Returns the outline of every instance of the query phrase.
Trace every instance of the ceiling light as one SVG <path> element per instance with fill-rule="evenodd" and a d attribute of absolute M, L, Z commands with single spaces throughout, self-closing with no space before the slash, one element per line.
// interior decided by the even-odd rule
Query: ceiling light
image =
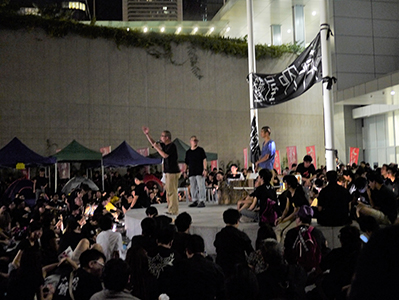
<path fill-rule="evenodd" d="M 312 11 L 312 16 L 316 16 L 317 12 L 316 11 Z"/>
<path fill-rule="evenodd" d="M 145 28 L 144 26 L 143 31 L 145 34 L 148 30 L 148 28 L 146 27 Z"/>
<path fill-rule="evenodd" d="M 230 31 L 230 27 L 227 27 L 226 29 L 226 33 Z"/>
<path fill-rule="evenodd" d="M 165 27 L 161 27 L 160 30 L 162 32 L 166 31 L 165 30 Z"/>
<path fill-rule="evenodd" d="M 288 28 L 287 33 L 291 33 L 291 29 L 289 29 Z"/>
<path fill-rule="evenodd" d="M 395 91 L 393 89 L 390 93 L 392 96 L 395 95 Z"/>
<path fill-rule="evenodd" d="M 178 27 L 176 31 L 176 34 L 179 34 L 181 32 L 182 28 L 183 27 Z"/>

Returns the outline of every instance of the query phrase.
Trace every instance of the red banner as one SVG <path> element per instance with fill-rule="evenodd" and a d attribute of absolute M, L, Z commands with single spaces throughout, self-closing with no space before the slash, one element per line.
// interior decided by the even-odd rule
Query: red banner
<path fill-rule="evenodd" d="M 281 169 L 280 158 L 280 154 L 279 150 L 276 150 L 275 155 L 275 159 L 273 167 L 278 172 L 276 173 L 281 174 Z"/>
<path fill-rule="evenodd" d="M 110 153 L 111 151 L 111 146 L 106 146 L 108 147 L 104 147 L 100 148 L 100 152 L 102 153 L 102 157 L 103 156 Z"/>
<path fill-rule="evenodd" d="M 244 168 L 247 169 L 248 167 L 248 148 L 244 148 L 243 150 L 244 156 Z"/>
<path fill-rule="evenodd" d="M 290 146 L 286 148 L 287 150 L 287 152 L 288 166 L 290 170 L 292 168 L 292 164 L 296 164 L 298 163 L 297 158 L 297 150 L 296 146 Z"/>
<path fill-rule="evenodd" d="M 351 147 L 350 148 L 350 160 L 349 164 L 352 165 L 354 162 L 357 166 L 358 163 L 359 153 L 359 148 Z"/>
<path fill-rule="evenodd" d="M 315 146 L 307 146 L 306 149 L 306 153 L 312 157 L 313 164 L 315 168 L 316 169 L 317 169 L 316 162 L 316 157 Z"/>
<path fill-rule="evenodd" d="M 218 161 L 217 160 L 213 160 L 212 162 L 211 160 L 211 170 L 212 172 L 214 168 L 216 168 L 218 172 Z"/>

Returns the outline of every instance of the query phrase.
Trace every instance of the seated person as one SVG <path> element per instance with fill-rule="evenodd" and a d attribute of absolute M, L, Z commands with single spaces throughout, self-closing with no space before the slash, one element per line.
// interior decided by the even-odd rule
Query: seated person
<path fill-rule="evenodd" d="M 230 172 L 227 175 L 227 181 L 229 182 L 233 180 L 244 180 L 244 177 L 241 172 L 238 172 L 238 168 L 236 164 L 232 164 L 230 168 Z"/>

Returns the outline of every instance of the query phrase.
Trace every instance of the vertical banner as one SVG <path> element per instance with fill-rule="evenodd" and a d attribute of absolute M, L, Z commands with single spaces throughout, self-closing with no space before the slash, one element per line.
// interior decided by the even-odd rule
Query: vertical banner
<path fill-rule="evenodd" d="M 218 161 L 217 160 L 213 160 L 212 162 L 211 160 L 211 171 L 216 168 L 217 172 L 218 170 Z"/>
<path fill-rule="evenodd" d="M 256 117 L 254 116 L 252 121 L 251 124 L 250 141 L 251 157 L 251 162 L 254 164 L 258 161 L 261 154 L 261 151 L 259 146 L 257 129 L 256 124 Z"/>
<path fill-rule="evenodd" d="M 313 164 L 316 170 L 317 170 L 316 159 L 315 146 L 307 146 L 306 149 L 306 153 L 312 157 Z"/>
<path fill-rule="evenodd" d="M 278 150 L 276 150 L 275 155 L 275 159 L 273 168 L 278 171 L 276 172 L 279 174 L 283 173 L 282 172 L 281 170 L 280 155 L 280 151 Z"/>
<path fill-rule="evenodd" d="M 244 148 L 243 150 L 244 158 L 244 168 L 247 169 L 248 169 L 248 148 Z"/>
<path fill-rule="evenodd" d="M 57 165 L 58 167 L 59 179 L 69 179 L 70 177 L 70 163 L 58 163 Z"/>
<path fill-rule="evenodd" d="M 290 146 L 286 148 L 287 152 L 288 166 L 290 170 L 292 168 L 292 164 L 296 164 L 298 163 L 297 158 L 297 150 L 296 146 Z"/>
<path fill-rule="evenodd" d="M 105 155 L 110 153 L 111 151 L 111 146 L 106 146 L 108 147 L 104 147 L 100 148 L 100 152 L 102 153 L 102 156 L 106 156 Z"/>
<path fill-rule="evenodd" d="M 357 166 L 358 163 L 359 153 L 359 148 L 354 147 L 350 147 L 350 159 L 349 163 L 351 166 L 354 162 Z"/>
<path fill-rule="evenodd" d="M 136 153 L 137 152 L 141 155 L 145 157 L 148 157 L 149 155 L 149 149 L 148 147 L 146 148 L 140 148 L 136 149 Z M 145 168 L 147 174 L 150 174 L 150 168 L 151 167 L 147 166 Z"/>

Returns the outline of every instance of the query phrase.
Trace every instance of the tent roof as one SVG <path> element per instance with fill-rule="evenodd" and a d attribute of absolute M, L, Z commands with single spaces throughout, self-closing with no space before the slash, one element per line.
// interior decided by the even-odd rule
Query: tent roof
<path fill-rule="evenodd" d="M 19 138 L 14 137 L 7 145 L 0 149 L 0 166 L 5 167 L 15 168 L 17 163 L 23 163 L 27 166 L 49 165 L 55 163 L 55 159 L 51 157 L 45 157 L 38 154 L 29 148 L 18 139 Z"/>
<path fill-rule="evenodd" d="M 186 151 L 191 147 L 178 138 L 177 138 L 172 142 L 176 145 L 178 154 L 178 162 L 180 163 L 184 163 L 185 161 L 185 159 Z M 211 161 L 219 159 L 218 158 L 218 154 L 216 153 L 209 152 L 205 152 L 207 157 L 207 161 Z M 157 153 L 156 153 L 151 156 L 155 157 L 159 157 L 161 156 Z"/>
<path fill-rule="evenodd" d="M 124 167 L 131 166 L 146 165 L 161 164 L 162 160 L 158 158 L 148 158 L 141 155 L 137 152 L 124 140 L 118 147 L 108 154 L 103 157 L 103 165 L 107 167 Z"/>
<path fill-rule="evenodd" d="M 87 148 L 82 145 L 75 140 L 74 140 L 59 152 L 53 155 L 57 160 L 58 162 L 65 161 L 98 161 L 102 159 L 102 153 Z"/>

